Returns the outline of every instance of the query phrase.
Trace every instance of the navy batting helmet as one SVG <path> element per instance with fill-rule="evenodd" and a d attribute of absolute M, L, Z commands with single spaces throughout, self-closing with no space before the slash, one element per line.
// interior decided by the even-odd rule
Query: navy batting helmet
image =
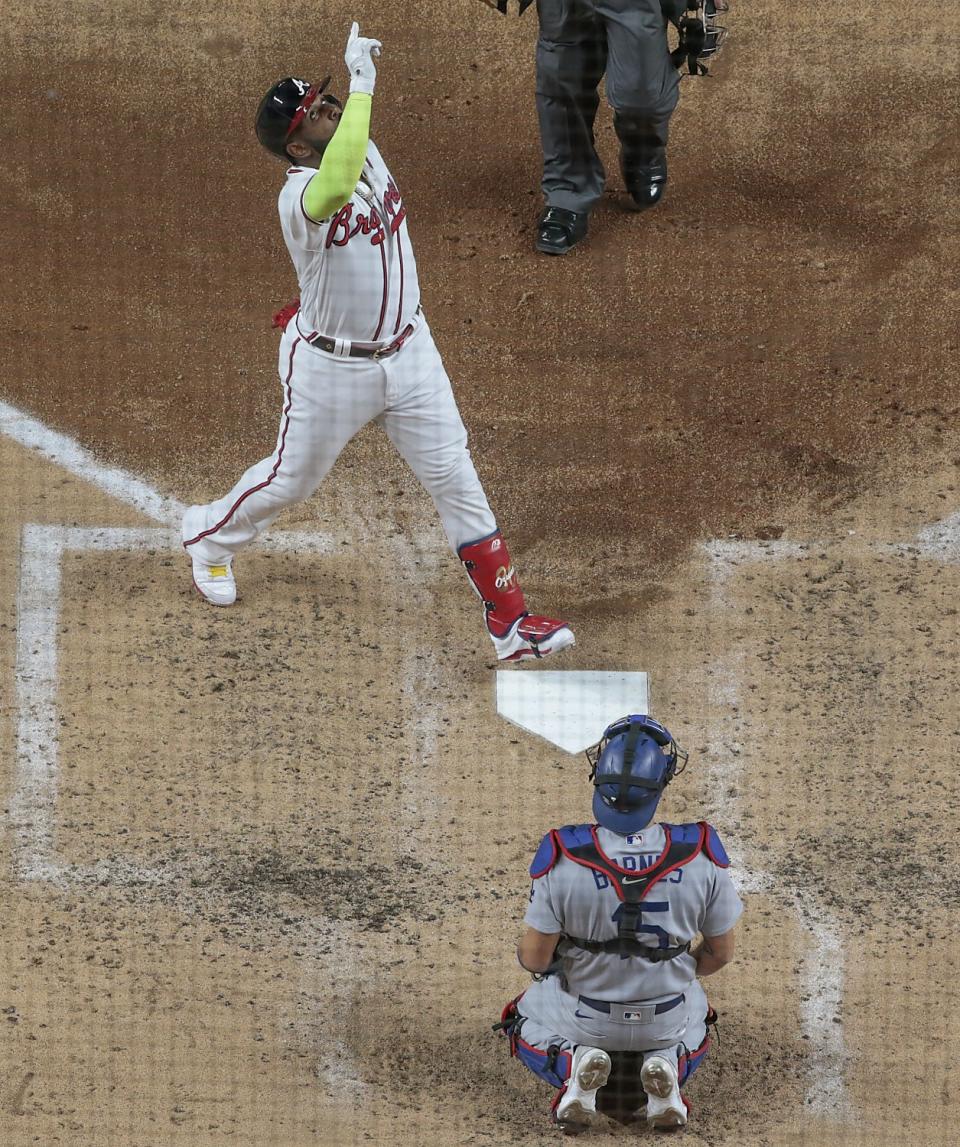
<path fill-rule="evenodd" d="M 593 810 L 596 821 L 602 826 L 624 835 L 641 830 L 651 822 L 661 795 L 668 783 L 686 766 L 688 754 L 678 747 L 668 730 L 656 720 L 644 715 L 630 715 L 615 722 L 606 729 L 600 742 L 586 751 L 591 767 L 590 777 L 595 787 Z"/>
<path fill-rule="evenodd" d="M 324 91 L 332 79 L 328 75 L 320 84 L 312 85 L 307 81 L 291 77 L 282 79 L 273 85 L 260 102 L 255 119 L 255 130 L 260 143 L 275 155 L 285 159 L 290 159 L 286 149 L 287 142 L 302 120 L 307 110 Z"/>

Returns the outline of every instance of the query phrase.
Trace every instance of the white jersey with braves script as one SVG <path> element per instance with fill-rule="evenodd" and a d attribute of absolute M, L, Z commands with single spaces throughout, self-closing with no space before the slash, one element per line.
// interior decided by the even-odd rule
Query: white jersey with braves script
<path fill-rule="evenodd" d="M 703 852 L 652 886 L 644 898 L 638 940 L 656 946 L 663 939 L 668 947 L 691 942 L 697 934 L 720 935 L 733 927 L 744 909 L 727 871 L 720 868 Z M 525 923 L 546 935 L 560 932 L 585 939 L 601 940 L 616 939 L 621 902 L 606 877 L 561 855 L 547 874 L 533 881 Z M 568 993 L 614 1002 L 654 1001 L 684 992 L 695 977 L 695 959 L 688 954 L 656 964 L 639 957 L 590 952 L 561 942 L 562 970 Z M 653 865 L 666 847 L 666 836 L 660 824 L 654 824 L 628 837 L 600 827 L 596 836 L 604 853 L 622 867 L 637 870 Z"/>
<path fill-rule="evenodd" d="M 316 333 L 329 337 L 362 342 L 390 342 L 413 318 L 420 301 L 416 265 L 406 223 L 406 211 L 396 185 L 376 146 L 370 141 L 360 181 L 348 202 L 325 221 L 313 221 L 303 208 L 303 193 L 316 170 L 309 168 L 290 167 L 278 204 L 284 238 L 296 269 L 300 290 L 299 332 L 306 338 Z"/>

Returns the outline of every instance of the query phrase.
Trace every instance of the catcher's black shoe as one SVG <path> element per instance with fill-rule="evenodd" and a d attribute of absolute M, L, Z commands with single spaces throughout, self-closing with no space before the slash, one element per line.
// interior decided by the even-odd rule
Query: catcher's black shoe
<path fill-rule="evenodd" d="M 541 214 L 538 224 L 535 245 L 537 252 L 553 255 L 564 255 L 587 235 L 589 216 L 584 212 L 580 213 L 554 206 L 547 206 Z"/>
<path fill-rule="evenodd" d="M 665 149 L 658 149 L 646 163 L 627 169 L 621 159 L 621 170 L 627 191 L 632 201 L 632 207 L 638 211 L 648 210 L 656 205 L 662 197 L 667 181 L 667 166 Z"/>

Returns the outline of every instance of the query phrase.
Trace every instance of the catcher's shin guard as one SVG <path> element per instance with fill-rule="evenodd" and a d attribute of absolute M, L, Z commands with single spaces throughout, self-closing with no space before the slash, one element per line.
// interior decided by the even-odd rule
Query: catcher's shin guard
<path fill-rule="evenodd" d="M 474 587 L 484 604 L 486 625 L 500 661 L 515 661 L 546 656 L 575 644 L 574 635 L 564 621 L 529 614 L 502 534 L 498 531 L 488 537 L 460 547 L 458 554 Z"/>

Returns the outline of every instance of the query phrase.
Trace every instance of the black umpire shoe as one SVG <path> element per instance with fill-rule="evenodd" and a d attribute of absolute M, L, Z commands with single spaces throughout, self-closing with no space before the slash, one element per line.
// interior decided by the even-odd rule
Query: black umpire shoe
<path fill-rule="evenodd" d="M 554 206 L 547 206 L 541 214 L 538 224 L 535 245 L 537 251 L 551 255 L 564 255 L 587 235 L 589 216 L 585 211 L 580 213 Z"/>
<path fill-rule="evenodd" d="M 656 205 L 662 197 L 667 181 L 667 165 L 665 149 L 658 149 L 647 162 L 626 168 L 621 159 L 621 170 L 627 191 L 631 198 L 633 208 L 638 211 L 648 210 Z"/>

